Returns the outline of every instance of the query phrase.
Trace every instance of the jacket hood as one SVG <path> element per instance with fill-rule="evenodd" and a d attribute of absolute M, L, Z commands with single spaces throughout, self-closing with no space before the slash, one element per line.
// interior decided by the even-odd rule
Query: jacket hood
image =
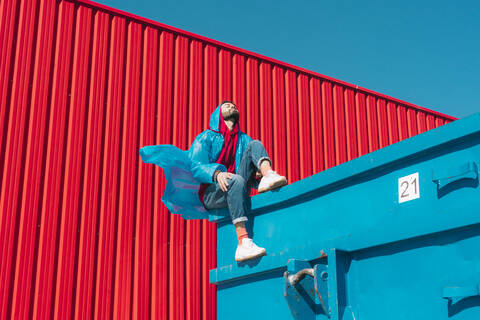
<path fill-rule="evenodd" d="M 221 105 L 218 105 L 214 111 L 212 113 L 210 117 L 209 128 L 214 131 L 216 131 L 218 132 L 220 128 L 219 127 L 219 123 L 221 112 Z"/>

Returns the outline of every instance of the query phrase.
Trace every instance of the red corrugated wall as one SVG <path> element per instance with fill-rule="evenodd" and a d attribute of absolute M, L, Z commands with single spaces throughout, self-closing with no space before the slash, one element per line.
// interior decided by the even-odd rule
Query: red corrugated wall
<path fill-rule="evenodd" d="M 158 319 L 214 319 L 216 306 L 215 287 L 208 283 L 208 270 L 215 267 L 215 225 L 205 221 L 186 221 L 167 212 L 160 201 L 165 182 L 161 170 L 139 161 L 138 148 L 147 145 L 168 143 L 186 149 L 197 134 L 207 127 L 210 112 L 222 99 L 231 99 L 238 104 L 242 113 L 241 125 L 249 135 L 262 140 L 280 172 L 292 182 L 455 119 L 374 92 L 164 25 L 86 1 L 48 0 L 0 0 L 0 209 L 0 319 L 33 317 L 37 319 L 56 318 L 89 319 L 151 318 Z"/>

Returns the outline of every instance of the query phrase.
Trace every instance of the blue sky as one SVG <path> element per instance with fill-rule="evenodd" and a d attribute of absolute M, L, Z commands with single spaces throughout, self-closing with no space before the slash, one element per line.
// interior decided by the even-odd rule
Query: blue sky
<path fill-rule="evenodd" d="M 411 1 L 374 1 L 318 0 L 314 1 L 250 0 L 233 1 L 147 0 L 97 0 L 97 2 L 267 56 L 354 84 L 459 118 L 480 111 L 480 0 L 454 1 L 437 0 Z"/>

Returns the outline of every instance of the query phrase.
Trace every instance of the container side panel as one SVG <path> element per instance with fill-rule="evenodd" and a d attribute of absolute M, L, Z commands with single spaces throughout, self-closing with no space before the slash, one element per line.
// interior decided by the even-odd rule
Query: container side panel
<path fill-rule="evenodd" d="M 102 179 L 99 231 L 98 237 L 97 266 L 95 296 L 95 306 L 94 315 L 96 319 L 107 319 L 113 316 L 113 306 L 115 287 L 115 256 L 118 206 L 119 194 L 119 170 L 120 162 L 122 114 L 124 86 L 126 50 L 126 36 L 127 32 L 125 20 L 119 17 L 114 17 L 111 21 L 110 41 L 109 46 L 107 90 L 104 136 L 103 144 L 104 148 L 102 163 L 103 168 Z"/>
<path fill-rule="evenodd" d="M 58 317 L 72 314 L 72 301 L 75 290 L 74 285 L 76 260 L 77 236 L 78 222 L 81 210 L 80 206 L 84 181 L 84 157 L 85 123 L 88 118 L 87 100 L 89 70 L 92 20 L 92 9 L 80 6 L 75 9 L 75 36 L 71 79 L 70 104 L 68 112 L 65 156 L 64 181 L 63 185 L 62 214 L 59 224 L 58 260 L 56 277 L 55 300 L 54 314 Z"/>
<path fill-rule="evenodd" d="M 246 118 L 247 114 L 246 93 L 246 66 L 245 57 L 241 55 L 235 54 L 231 57 L 232 61 L 232 91 L 233 89 L 232 98 L 233 102 L 238 106 L 240 115 L 239 119 L 240 127 L 248 133 L 250 129 Z"/>
<path fill-rule="evenodd" d="M 80 231 L 78 246 L 78 258 L 76 279 L 75 306 L 74 319 L 89 319 L 93 313 L 94 290 L 95 273 L 96 265 L 97 239 L 96 234 L 101 213 L 99 209 L 101 177 L 102 171 L 101 162 L 103 131 L 105 109 L 106 71 L 108 48 L 109 17 L 104 13 L 96 11 L 94 19 L 94 30 L 92 42 L 92 51 L 91 56 L 88 101 L 88 117 L 86 126 L 84 183 L 82 193 Z"/>
<path fill-rule="evenodd" d="M 346 150 L 346 136 L 345 127 L 346 129 L 345 120 L 345 111 L 344 90 L 343 86 L 338 85 L 334 85 L 333 90 L 334 117 L 335 139 L 335 164 L 337 165 L 342 163 L 346 161 L 347 157 Z"/>
<path fill-rule="evenodd" d="M 398 124 L 399 130 L 399 140 L 403 140 L 409 138 L 408 132 L 407 115 L 406 109 L 404 105 L 399 105 L 397 109 Z"/>
<path fill-rule="evenodd" d="M 186 298 L 185 293 L 185 234 L 186 222 L 179 215 L 174 215 L 171 220 L 170 231 L 170 243 L 169 250 L 170 254 L 169 267 L 169 315 L 170 319 L 185 319 Z M 189 43 L 187 37 L 177 36 L 175 40 L 174 70 L 173 117 L 173 130 L 172 137 L 173 144 L 182 149 L 188 148 L 185 132 L 187 132 L 191 119 L 187 123 L 188 105 L 188 67 Z"/>
<path fill-rule="evenodd" d="M 309 99 L 309 80 L 307 76 L 300 74 L 297 79 L 298 95 L 298 110 L 299 152 L 300 179 L 302 179 L 312 175 L 312 155 L 311 151 L 312 147 L 311 136 L 311 115 L 310 111 L 311 109 Z"/>
<path fill-rule="evenodd" d="M 38 253 L 33 306 L 33 318 L 45 319 L 51 316 L 55 299 L 55 285 L 57 269 L 58 235 L 59 220 L 62 214 L 61 207 L 61 197 L 63 186 L 65 152 L 66 126 L 69 107 L 69 88 L 72 61 L 70 56 L 73 46 L 74 12 L 74 3 L 63 2 L 58 5 L 53 62 L 53 66 L 50 99 L 50 110 L 48 120 L 48 127 L 45 165 L 44 182 L 45 189 L 42 196 L 40 225 L 38 243 Z"/>
<path fill-rule="evenodd" d="M 246 132 L 254 139 L 260 139 L 260 129 L 263 124 L 260 123 L 261 114 L 259 111 L 259 65 L 257 60 L 251 58 L 247 60 L 246 67 L 246 106 L 241 109 L 245 110 L 241 117 L 247 124 L 242 124 L 241 128 L 247 128 Z M 270 125 L 270 121 L 268 125 Z"/>
<path fill-rule="evenodd" d="M 209 270 L 216 267 L 216 224 L 206 221 L 202 221 L 202 226 L 201 235 L 202 239 L 201 247 L 202 263 L 201 267 L 202 277 L 201 290 L 202 304 L 200 313 L 202 320 L 215 319 L 216 311 L 216 286 L 209 283 Z M 218 61 L 217 48 L 207 44 L 204 48 L 204 62 L 203 67 L 204 73 L 203 77 L 204 81 L 203 99 L 204 103 L 203 129 L 208 128 L 210 114 L 218 103 Z"/>
<path fill-rule="evenodd" d="M 285 75 L 286 123 L 286 141 L 287 147 L 286 151 L 287 173 L 287 178 L 291 183 L 299 180 L 300 175 L 299 172 L 300 167 L 299 160 L 299 143 L 298 139 L 299 135 L 298 116 L 297 79 L 297 75 L 291 71 L 287 71 Z"/>
<path fill-rule="evenodd" d="M 399 141 L 398 126 L 397 106 L 395 103 L 389 102 L 387 104 L 387 116 L 389 136 L 389 144 L 393 144 Z"/>
<path fill-rule="evenodd" d="M 264 63 L 260 63 L 260 75 L 259 108 L 256 110 L 259 110 L 259 137 L 272 160 L 275 164 L 273 149 L 273 129 L 276 125 L 273 121 L 273 113 L 272 90 L 272 68 L 270 64 Z"/>
<path fill-rule="evenodd" d="M 355 94 L 353 90 L 349 89 L 345 89 L 345 123 L 346 129 L 347 151 L 347 160 L 351 160 L 358 157 L 358 148 L 357 127 L 355 107 Z"/>
<path fill-rule="evenodd" d="M 203 118 L 203 128 L 207 130 L 209 122 L 210 115 L 219 102 L 218 93 L 218 63 L 217 48 L 209 45 L 204 46 L 204 63 L 203 68 L 204 72 L 203 79 L 204 84 L 203 102 L 203 106 L 205 110 Z"/>
<path fill-rule="evenodd" d="M 428 114 L 427 114 L 426 118 L 426 122 L 427 130 L 430 130 L 435 128 L 436 127 L 435 124 L 435 119 L 434 115 Z"/>
<path fill-rule="evenodd" d="M 135 228 L 135 251 L 134 273 L 132 318 L 141 319 L 146 319 L 151 317 L 151 310 L 150 297 L 152 294 L 151 278 L 152 274 L 152 251 L 151 240 L 153 236 L 152 232 L 154 215 L 153 204 L 154 167 L 146 165 L 142 162 L 138 162 L 137 201 Z M 151 70 L 158 70 L 158 53 L 159 46 L 158 42 L 159 32 L 153 28 L 147 26 L 143 31 L 142 69 L 140 105 L 139 134 L 139 147 L 155 144 L 155 120 L 157 104 L 157 78 L 156 73 Z"/>
<path fill-rule="evenodd" d="M 8 98 L 3 107 L 8 106 L 8 118 L 0 120 L 5 124 L 2 133 L 5 139 L 5 146 L 2 150 L 3 171 L 0 194 L 1 227 L 0 234 L 0 256 L 1 260 L 0 279 L 0 317 L 11 318 L 26 316 L 25 311 L 17 308 L 28 303 L 29 293 L 25 292 L 25 288 L 20 287 L 19 278 L 24 276 L 18 272 L 23 271 L 21 263 L 27 258 L 22 250 L 31 250 L 29 243 L 32 239 L 29 233 L 32 222 L 29 213 L 21 212 L 22 190 L 25 184 L 25 180 L 29 178 L 25 172 L 28 132 L 31 110 L 32 94 L 31 87 L 33 80 L 33 64 L 35 60 L 37 13 L 37 3 L 33 1 L 25 1 L 20 4 L 19 20 L 17 27 L 15 53 L 12 74 L 10 74 L 11 87 Z M 0 111 L 5 116 L 7 111 Z"/>
<path fill-rule="evenodd" d="M 385 100 L 381 99 L 378 99 L 377 102 L 378 124 L 378 129 L 379 135 L 378 133 L 379 143 L 379 148 L 382 148 L 388 145 L 389 145 L 389 141 L 387 113 L 386 104 Z"/>
<path fill-rule="evenodd" d="M 5 157 L 5 145 L 6 143 L 9 114 L 11 110 L 10 95 L 13 82 L 11 73 L 14 69 L 18 25 L 20 2 L 15 0 L 5 0 L 0 3 L 0 24 L 2 27 L 2 31 L 0 34 L 0 83 L 4 84 L 0 88 L 0 174 L 0 190 L 4 172 L 3 172 Z"/>
<path fill-rule="evenodd" d="M 420 112 L 417 114 L 417 118 L 418 132 L 419 134 L 424 132 L 427 130 L 426 119 L 426 114 Z"/>
<path fill-rule="evenodd" d="M 168 279 L 169 263 L 171 259 L 168 248 L 170 232 L 169 228 L 170 222 L 170 216 L 168 212 L 161 202 L 161 198 L 165 185 L 165 179 L 162 170 L 158 167 L 154 167 L 153 219 L 152 260 L 152 292 L 150 300 L 152 306 L 151 317 L 155 319 L 167 319 L 169 310 Z M 158 85 L 157 105 L 155 131 L 155 144 L 165 144 L 171 142 L 172 128 L 172 109 L 173 97 L 172 99 L 173 71 L 174 39 L 172 34 L 168 32 L 162 32 L 159 39 Z"/>
<path fill-rule="evenodd" d="M 143 39 L 142 25 L 128 21 L 127 29 L 126 54 L 123 98 L 121 116 L 121 138 L 119 184 L 119 206 L 117 216 L 115 260 L 115 277 L 114 306 L 113 315 L 114 319 L 130 316 L 132 297 L 132 263 L 134 259 L 134 239 L 136 203 L 136 188 L 138 152 L 138 121 L 140 106 L 140 88 Z"/>
<path fill-rule="evenodd" d="M 436 127 L 437 127 L 441 126 L 445 124 L 445 121 L 442 119 L 438 117 L 435 117 L 435 123 Z"/>
<path fill-rule="evenodd" d="M 310 89 L 310 111 L 311 117 L 310 117 L 312 132 L 311 131 L 312 141 L 312 165 L 313 173 L 319 172 L 324 170 L 324 158 L 323 125 L 322 100 L 322 95 L 321 82 L 317 79 L 311 78 L 309 83 Z"/>
<path fill-rule="evenodd" d="M 332 86 L 331 82 L 327 81 L 322 81 L 322 116 L 323 124 L 322 122 L 323 132 L 323 144 L 324 148 L 323 152 L 324 156 L 324 169 L 332 168 L 335 164 L 335 155 L 334 124 L 333 104 L 332 93 Z"/>
<path fill-rule="evenodd" d="M 417 119 L 416 115 L 417 111 L 411 108 L 407 108 L 407 117 L 408 129 L 408 133 L 409 137 L 413 136 L 417 134 L 418 134 L 418 130 L 417 123 L 416 119 Z"/>
<path fill-rule="evenodd" d="M 357 92 L 355 96 L 356 111 L 357 127 L 358 151 L 358 157 L 368 153 L 368 134 L 367 117 L 365 97 L 364 93 Z"/>
<path fill-rule="evenodd" d="M 35 274 L 37 265 L 36 258 L 38 251 L 38 228 L 40 211 L 41 195 L 43 191 L 44 164 L 45 158 L 46 141 L 45 137 L 48 127 L 47 121 L 49 109 L 48 99 L 50 90 L 51 69 L 53 46 L 53 31 L 55 20 L 55 1 L 45 1 L 38 6 L 38 25 L 34 28 L 45 31 L 36 33 L 36 38 L 33 44 L 35 49 L 34 56 L 33 78 L 31 84 L 32 89 L 30 104 L 29 124 L 26 144 L 25 171 L 20 210 L 20 221 L 18 235 L 17 256 L 13 294 L 12 317 L 26 318 L 31 316 L 33 309 L 33 295 Z"/>
<path fill-rule="evenodd" d="M 287 170 L 286 161 L 284 161 L 286 153 L 286 148 L 285 144 L 286 138 L 285 127 L 286 129 L 285 106 L 285 93 L 284 70 L 275 66 L 273 69 L 272 83 L 273 89 L 273 117 L 275 124 L 273 127 L 273 135 L 274 143 L 273 141 L 274 150 L 273 155 L 274 159 L 278 159 L 275 165 L 278 171 L 286 175 L 288 174 Z"/>
<path fill-rule="evenodd" d="M 202 221 L 187 221 L 186 226 L 186 245 L 185 249 L 186 265 L 186 319 L 201 319 L 201 280 L 202 276 L 201 261 L 201 250 L 202 240 L 201 233 Z M 194 137 L 203 130 L 202 97 L 203 87 L 202 76 L 203 50 L 201 42 L 195 41 L 190 41 L 189 84 L 189 132 L 188 145 L 192 144 Z"/>
<path fill-rule="evenodd" d="M 218 52 L 218 88 L 219 88 L 218 92 L 219 96 L 218 103 L 222 102 L 224 100 L 232 100 L 232 54 L 229 50 L 221 49 Z"/>
<path fill-rule="evenodd" d="M 372 96 L 367 96 L 367 116 L 368 136 L 369 148 L 369 152 L 372 152 L 378 149 L 378 122 L 377 118 L 378 118 L 376 103 L 376 99 Z"/>

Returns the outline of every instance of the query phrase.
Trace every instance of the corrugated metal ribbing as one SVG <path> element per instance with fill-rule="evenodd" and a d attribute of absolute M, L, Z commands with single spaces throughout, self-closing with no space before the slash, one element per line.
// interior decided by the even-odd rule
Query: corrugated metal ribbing
<path fill-rule="evenodd" d="M 92 319 L 144 318 L 167 319 L 215 319 L 216 310 L 216 288 L 208 282 L 208 271 L 216 266 L 216 225 L 205 221 L 187 221 L 169 214 L 160 200 L 165 184 L 161 169 L 142 163 L 137 155 L 140 147 L 153 144 L 174 144 L 186 150 L 198 133 L 207 128 L 210 112 L 223 99 L 234 100 L 242 113 L 241 126 L 252 137 L 263 141 L 278 170 L 293 182 L 411 136 L 450 122 L 455 119 L 371 91 L 167 26 L 86 1 L 48 0 L 1 0 L 0 5 L 0 83 L 0 236 L 0 319 L 33 317 L 38 319 L 55 318 Z"/>

